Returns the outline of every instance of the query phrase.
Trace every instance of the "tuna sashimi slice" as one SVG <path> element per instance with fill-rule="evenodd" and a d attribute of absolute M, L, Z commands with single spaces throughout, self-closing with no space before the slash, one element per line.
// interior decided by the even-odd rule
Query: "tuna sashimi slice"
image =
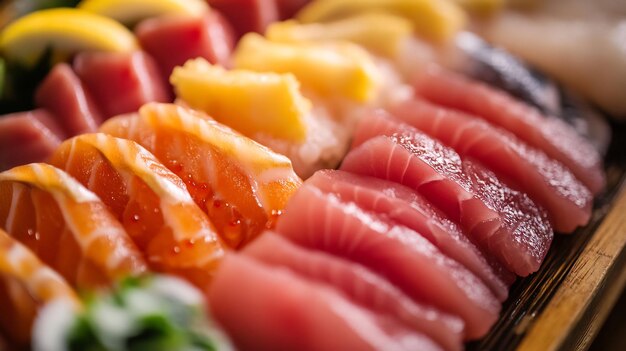
<path fill-rule="evenodd" d="M 204 16 L 165 16 L 150 18 L 140 23 L 135 30 L 138 39 L 142 48 L 152 56 L 158 64 L 166 82 L 168 80 L 174 66 L 183 65 L 187 60 L 199 57 L 203 57 L 212 63 L 228 67 L 232 50 L 234 46 L 234 35 L 229 24 L 218 11 L 212 10 Z"/>
<path fill-rule="evenodd" d="M 508 272 L 495 260 L 487 261 L 477 247 L 468 239 L 459 226 L 434 207 L 418 193 L 400 184 L 375 178 L 334 170 L 323 170 L 316 173 L 305 182 L 323 191 L 337 195 L 343 201 L 353 202 L 362 209 L 384 215 L 394 222 L 414 230 L 431 242 L 443 253 L 460 263 L 477 276 L 489 287 L 499 300 L 504 301 L 508 295 L 508 284 L 515 280 L 514 274 Z M 496 273 L 505 272 L 506 277 L 500 278 Z M 497 269 L 492 268 L 490 264 L 495 265 Z"/>
<path fill-rule="evenodd" d="M 537 110 L 517 100 L 503 92 L 471 79 L 435 66 L 430 66 L 414 83 L 417 94 L 437 104 L 449 107 L 470 113 L 486 120 L 509 131 L 530 145 L 543 151 L 549 156 L 559 161 L 571 170 L 573 174 L 595 194 L 602 190 L 605 184 L 605 178 L 602 168 L 602 159 L 593 146 L 582 137 L 570 126 L 556 117 L 544 116 Z"/>
<path fill-rule="evenodd" d="M 143 105 L 149 102 L 169 102 L 170 98 L 167 88 L 152 57 L 141 51 L 129 53 L 103 52 L 84 52 L 77 55 L 73 64 L 74 70 L 94 99 L 102 114 L 104 119 L 117 115 L 136 111 Z"/>
<path fill-rule="evenodd" d="M 543 152 L 528 146 L 506 131 L 463 113 L 433 105 L 424 101 L 414 100 L 400 103 L 391 109 L 394 116 L 450 146 L 462 156 L 475 158 L 491 169 L 501 178 L 506 180 L 527 194 L 547 211 L 555 230 L 566 233 L 572 232 L 577 226 L 585 225 L 590 219 L 592 207 L 592 195 L 585 186 L 578 181 L 572 173 L 561 164 L 546 156 Z"/>
<path fill-rule="evenodd" d="M 70 66 L 64 63 L 60 63 L 54 67 L 39 86 L 35 94 L 35 99 L 37 106 L 45 108 L 59 118 L 58 122 L 63 128 L 66 134 L 70 136 L 96 131 L 102 120 L 101 114 L 97 108 L 93 99 L 90 94 L 86 91 L 81 81 L 73 71 Z"/>
<path fill-rule="evenodd" d="M 357 140 L 367 140 L 366 134 L 376 135 L 389 133 L 393 135 L 374 137 L 351 151 L 343 161 L 341 169 L 394 181 L 407 186 L 419 192 L 451 218 L 459 223 L 474 243 L 498 259 L 507 269 L 521 276 L 525 276 L 537 270 L 546 254 L 553 237 L 553 232 L 544 211 L 536 206 L 526 195 L 510 188 L 501 182 L 493 173 L 470 161 L 463 161 L 455 151 L 443 145 L 408 125 L 399 125 L 390 119 L 378 115 L 364 119 L 357 133 Z"/>
<path fill-rule="evenodd" d="M 392 351 L 413 350 L 441 350 L 441 348 L 426 336 L 410 330 L 390 318 L 383 317 L 356 305 L 331 288 L 304 279 L 284 268 L 271 267 L 241 255 L 232 254 L 223 261 L 210 288 L 208 295 L 212 313 L 240 350 L 274 351 L 303 350 L 317 351 L 340 350 L 388 350 Z"/>
<path fill-rule="evenodd" d="M 217 9 L 227 18 L 232 25 L 238 38 L 249 32 L 264 33 L 266 28 L 269 24 L 279 20 L 279 10 L 277 0 L 207 0 L 211 7 Z"/>
<path fill-rule="evenodd" d="M 316 282 L 332 286 L 349 298 L 353 302 L 377 313 L 393 317 L 407 326 L 428 336 L 447 350 L 462 350 L 462 339 L 464 324 L 459 318 L 441 312 L 434 308 L 416 303 L 382 277 L 377 275 L 360 265 L 323 252 L 309 250 L 294 244 L 281 236 L 271 232 L 266 232 L 243 250 L 243 254 L 269 265 L 286 267 L 303 277 Z"/>
<path fill-rule="evenodd" d="M 47 159 L 60 144 L 63 139 L 65 139 L 65 135 L 61 128 L 55 121 L 55 117 L 45 110 L 41 109 L 31 111 L 21 112 L 5 115 L 0 118 L 0 172 L 19 165 L 36 162 L 41 162 Z"/>
<path fill-rule="evenodd" d="M 303 185 L 290 200 L 276 228 L 278 233 L 303 246 L 337 255 L 365 266 L 378 274 L 382 275 L 416 301 L 429 304 L 445 312 L 460 316 L 466 323 L 465 337 L 469 339 L 479 338 L 486 333 L 497 318 L 500 307 L 498 301 L 482 281 L 461 265 L 443 254 L 427 240 L 417 233 L 405 227 L 394 224 L 366 212 L 351 203 L 342 203 L 337 196 L 324 193 L 311 185 Z"/>
<path fill-rule="evenodd" d="M 283 20 L 289 19 L 295 16 L 296 13 L 307 4 L 311 0 L 275 0 L 278 7 L 278 11 L 280 15 L 280 19 Z"/>

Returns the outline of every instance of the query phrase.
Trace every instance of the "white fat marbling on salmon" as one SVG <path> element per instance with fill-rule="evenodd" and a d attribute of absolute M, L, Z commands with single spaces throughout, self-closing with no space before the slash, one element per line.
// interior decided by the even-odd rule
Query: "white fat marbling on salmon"
<path fill-rule="evenodd" d="M 164 201 L 174 203 L 193 203 L 193 201 L 181 179 L 178 185 L 169 178 L 162 175 L 166 175 L 175 179 L 179 178 L 161 164 L 153 155 L 140 145 L 132 141 L 113 137 L 102 133 L 95 134 L 85 134 L 74 139 L 72 145 L 72 150 L 78 141 L 82 142 L 96 149 L 118 172 L 124 179 L 127 186 L 131 184 L 134 176 L 138 177 L 142 180 Z M 93 188 L 92 180 L 97 176 L 97 172 L 92 171 L 90 177 L 89 187 Z"/>
<path fill-rule="evenodd" d="M 160 197 L 162 202 L 165 201 L 175 203 L 194 203 L 182 181 L 178 184 L 174 183 L 167 177 L 162 176 L 163 174 L 178 178 L 160 163 L 154 156 L 141 146 L 131 141 L 109 137 L 114 140 L 118 151 L 123 158 L 123 166 L 130 169 L 133 175 L 137 176 L 141 179 Z"/>
<path fill-rule="evenodd" d="M 49 286 L 53 281 L 62 284 L 66 284 L 64 280 L 57 272 L 50 268 L 46 266 L 40 266 L 36 271 L 31 274 L 31 278 L 28 282 L 28 286 L 29 290 L 34 291 L 42 290 Z"/>
<path fill-rule="evenodd" d="M 70 211 L 63 204 L 59 204 L 62 213 L 68 230 L 72 235 L 75 239 L 79 246 L 81 247 L 82 251 L 86 251 L 98 238 L 108 236 L 112 233 L 121 231 L 119 227 L 107 226 L 98 226 L 93 230 L 87 233 L 81 234 L 77 224 L 74 217 L 68 214 Z"/>
<path fill-rule="evenodd" d="M 172 105 L 156 104 L 150 104 L 155 107 L 159 114 L 168 116 L 161 121 L 185 130 L 198 131 L 203 139 L 211 144 L 216 146 L 227 153 L 232 155 L 241 162 L 243 166 L 249 167 L 254 171 L 265 168 L 270 164 L 283 165 L 291 165 L 291 161 L 287 157 L 273 152 L 263 145 L 259 144 L 248 138 L 244 137 L 231 129 L 215 121 L 199 115 L 196 116 L 182 108 L 177 106 L 177 113 L 169 117 L 166 109 Z"/>
<path fill-rule="evenodd" d="M 20 245 L 13 244 L 10 248 L 6 254 L 6 259 L 9 264 L 16 270 L 22 270 L 20 269 L 23 264 L 29 257 L 29 252 L 24 248 Z"/>
<path fill-rule="evenodd" d="M 291 171 L 291 161 L 285 156 L 275 153 L 266 147 L 240 135 L 231 129 L 201 115 L 196 115 L 176 105 L 176 113 L 169 113 L 168 109 L 173 105 L 153 103 L 141 109 L 140 113 L 149 119 L 149 123 L 156 124 L 155 118 L 159 118 L 159 122 L 180 130 L 189 131 L 199 136 L 204 141 L 215 146 L 228 155 L 231 155 L 233 160 L 238 163 L 240 169 L 248 178 L 254 194 L 262 207 L 269 207 L 267 197 L 257 180 L 258 175 L 273 168 L 283 168 Z M 280 173 L 269 173 L 264 176 L 264 183 L 272 182 L 269 175 L 279 176 Z M 146 113 L 148 107 L 155 110 L 157 114 Z M 276 178 L 276 182 L 285 178 Z"/>
<path fill-rule="evenodd" d="M 19 183 L 12 183 L 12 194 L 11 203 L 8 215 L 6 221 L 6 229 L 11 233 L 14 229 L 13 227 L 15 218 L 17 213 L 18 202 L 22 195 L 25 187 Z"/>
<path fill-rule="evenodd" d="M 203 267 L 208 265 L 211 263 L 215 262 L 223 257 L 225 253 L 223 249 L 221 247 L 218 249 L 212 250 L 212 251 L 211 255 L 205 255 L 198 259 L 195 264 L 192 265 L 195 267 Z"/>
<path fill-rule="evenodd" d="M 196 233 L 187 234 L 190 224 L 182 222 L 187 217 L 181 218 L 179 213 L 175 213 L 174 206 L 184 204 L 195 207 L 195 203 L 188 192 L 185 185 L 181 180 L 158 161 L 152 154 L 135 142 L 102 134 L 92 134 L 78 137 L 79 140 L 98 150 L 105 159 L 112 164 L 123 178 L 128 189 L 133 186 L 132 178 L 137 177 L 143 181 L 160 199 L 159 207 L 166 225 L 172 229 L 176 240 L 182 240 L 188 237 L 196 237 L 203 238 L 212 233 L 212 229 L 207 225 L 200 225 Z"/>
<path fill-rule="evenodd" d="M 81 203 L 99 201 L 98 197 L 65 172 L 53 166 L 42 163 L 28 164 L 30 165 L 21 166 L 0 174 L 0 180 L 19 181 L 35 187 L 42 188 L 51 193 L 56 199 L 59 198 L 69 197 L 74 201 Z"/>
<path fill-rule="evenodd" d="M 121 266 L 128 256 L 128 253 L 124 250 L 117 249 L 112 251 L 112 252 L 109 256 L 106 263 L 106 267 L 110 270 L 115 270 L 119 267 Z"/>
<path fill-rule="evenodd" d="M 196 233 L 190 234 L 192 233 L 187 233 L 190 223 L 182 223 L 188 218 L 182 217 L 173 211 L 172 204 L 164 204 L 162 200 L 160 207 L 164 222 L 167 227 L 171 228 L 175 240 L 179 242 L 187 238 L 195 238 L 197 237 L 204 238 L 206 235 L 211 233 L 211 229 L 206 226 L 202 225 L 197 229 Z"/>
<path fill-rule="evenodd" d="M 63 169 L 69 169 L 70 165 L 72 165 L 76 156 L 75 148 L 76 140 L 77 139 L 72 139 L 71 142 L 71 146 L 69 150 L 68 156 L 65 163 L 65 168 Z"/>
<path fill-rule="evenodd" d="M 99 167 L 102 161 L 103 160 L 97 159 L 96 159 L 91 166 L 91 168 L 89 178 L 87 182 L 87 187 L 90 189 L 94 189 L 96 185 L 96 181 L 97 181 L 99 175 L 97 171 L 96 171 Z"/>
<path fill-rule="evenodd" d="M 59 290 L 51 289 L 49 291 L 54 292 L 54 291 L 71 293 L 71 289 L 59 274 L 47 266 L 41 263 L 37 257 L 27 248 L 20 243 L 14 240 L 9 238 L 7 234 L 0 233 L 3 237 L 0 239 L 12 241 L 4 256 L 0 258 L 0 267 L 4 266 L 7 271 L 3 272 L 19 278 L 22 287 L 26 288 L 31 295 L 40 299 L 45 299 L 51 296 L 43 296 L 42 292 L 49 288 L 55 287 L 64 288 Z"/>

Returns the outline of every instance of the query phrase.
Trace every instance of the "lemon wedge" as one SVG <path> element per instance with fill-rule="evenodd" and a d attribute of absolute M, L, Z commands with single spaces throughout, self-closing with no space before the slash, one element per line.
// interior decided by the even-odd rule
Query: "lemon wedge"
<path fill-rule="evenodd" d="M 463 10 L 456 4 L 448 0 L 314 0 L 306 6 L 295 17 L 303 23 L 322 22 L 328 22 L 365 12 L 383 12 L 398 15 L 406 18 L 412 22 L 417 33 L 428 39 L 436 41 L 444 41 L 449 39 L 466 24 L 466 16 Z"/>
<path fill-rule="evenodd" d="M 398 52 L 401 42 L 413 34 L 413 27 L 410 21 L 402 17 L 384 13 L 366 13 L 329 23 L 321 23 L 301 24 L 294 20 L 273 23 L 267 28 L 266 36 L 269 40 L 279 42 L 326 41 L 348 41 L 360 45 L 373 52 L 385 56 L 393 56 Z"/>
<path fill-rule="evenodd" d="M 359 46 L 348 42 L 331 42 L 317 43 L 313 42 L 295 43 L 279 43 L 270 41 L 255 33 L 249 33 L 241 39 L 234 54 L 234 67 L 261 72 L 293 73 L 304 88 L 314 92 L 323 97 L 342 97 L 359 102 L 368 102 L 376 96 L 379 78 L 378 69 L 369 54 Z"/>
<path fill-rule="evenodd" d="M 262 73 L 244 70 L 227 70 L 217 65 L 212 65 L 204 59 L 200 58 L 188 61 L 181 67 L 176 67 L 169 79 L 175 89 L 176 95 L 191 107 L 205 112 L 217 120 L 254 139 L 260 134 L 271 136 L 276 138 L 300 142 L 306 138 L 306 126 L 303 118 L 312 108 L 310 101 L 301 95 L 298 82 L 292 74 Z"/>
<path fill-rule="evenodd" d="M 169 14 L 182 14 L 192 16 L 198 16 L 203 14 L 210 9 L 206 2 L 202 0 L 83 0 L 76 6 L 80 9 L 109 17 L 127 25 L 133 25 L 144 19 Z"/>
<path fill-rule="evenodd" d="M 13 22 L 0 33 L 0 49 L 5 57 L 9 60 L 21 63 L 28 67 L 32 67 L 47 49 L 51 49 L 54 57 L 58 60 L 66 58 L 79 51 L 101 51 L 124 52 L 137 49 L 138 45 L 132 32 L 119 23 L 109 18 L 78 9 L 64 8 L 53 9 L 38 11 L 25 16 Z"/>

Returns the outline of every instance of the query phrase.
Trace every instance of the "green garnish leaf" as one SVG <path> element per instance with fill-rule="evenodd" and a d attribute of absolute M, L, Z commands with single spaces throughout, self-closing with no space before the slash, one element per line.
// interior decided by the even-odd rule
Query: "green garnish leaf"
<path fill-rule="evenodd" d="M 90 294 L 85 301 L 85 308 L 77 314 L 66 335 L 65 351 L 174 351 L 178 350 L 193 351 L 206 351 L 233 350 L 231 344 L 221 331 L 211 322 L 207 315 L 202 296 L 199 291 L 179 279 L 165 276 L 125 279 L 111 291 Z"/>

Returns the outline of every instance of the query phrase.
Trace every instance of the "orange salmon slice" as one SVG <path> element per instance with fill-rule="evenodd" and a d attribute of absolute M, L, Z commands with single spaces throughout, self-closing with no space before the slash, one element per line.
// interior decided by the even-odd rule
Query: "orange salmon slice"
<path fill-rule="evenodd" d="M 64 142 L 51 157 L 50 163 L 64 170 L 101 198 L 113 214 L 122 224 L 131 238 L 144 253 L 149 266 L 156 271 L 180 275 L 203 289 L 207 286 L 215 269 L 225 252 L 225 247 L 208 217 L 193 200 L 184 182 L 176 175 L 169 170 L 142 146 L 130 140 L 122 139 L 101 133 L 80 135 Z"/>
<path fill-rule="evenodd" d="M 84 187 L 65 172 L 48 164 L 36 163 L 17 167 L 0 174 L 0 227 L 35 253 L 39 258 L 62 276 L 72 285 L 82 289 L 106 286 L 123 277 L 143 274 L 148 269 L 142 254 L 128 236 L 124 229 L 95 194 Z"/>
<path fill-rule="evenodd" d="M 119 116 L 111 119 L 101 126 L 101 131 L 119 137 L 134 140 L 151 152 L 169 169 L 180 177 L 185 183 L 193 199 L 210 217 L 224 241 L 232 248 L 240 248 L 252 240 L 264 230 L 272 227 L 292 194 L 302 183 L 301 179 L 296 175 L 288 158 L 269 149 L 215 121 L 205 114 L 185 107 L 173 104 L 150 103 L 143 106 L 137 114 Z"/>
<path fill-rule="evenodd" d="M 76 294 L 66 281 L 53 270 L 38 259 L 34 253 L 11 237 L 4 231 L 0 229 L 0 311 L 0 331 L 9 338 L 15 346 L 26 346 L 30 341 L 31 327 L 39 309 L 49 301 L 62 298 L 66 299 L 73 305 L 78 307 L 80 303 Z"/>

